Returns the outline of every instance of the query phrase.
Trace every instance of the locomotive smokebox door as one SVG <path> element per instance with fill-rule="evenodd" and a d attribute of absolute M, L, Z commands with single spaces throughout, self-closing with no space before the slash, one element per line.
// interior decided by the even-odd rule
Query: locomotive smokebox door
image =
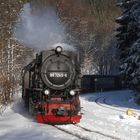
<path fill-rule="evenodd" d="M 49 86 L 49 88 L 60 90 L 65 88 L 69 86 L 73 81 L 75 77 L 75 71 L 73 63 L 70 61 L 68 57 L 65 57 L 62 53 L 60 56 L 56 55 L 49 57 L 45 60 L 44 61 L 41 68 L 41 75 L 43 82 Z"/>

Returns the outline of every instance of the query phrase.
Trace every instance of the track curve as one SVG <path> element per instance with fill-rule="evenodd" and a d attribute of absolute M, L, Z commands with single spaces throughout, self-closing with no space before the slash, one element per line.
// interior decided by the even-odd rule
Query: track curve
<path fill-rule="evenodd" d="M 108 97 L 102 96 L 104 97 L 100 96 L 102 97 L 99 97 L 95 99 L 95 103 L 100 106 L 106 108 L 117 111 L 121 112 L 125 112 L 125 110 L 121 109 L 119 109 L 113 106 L 107 102 Z M 102 98 L 102 102 L 101 104 L 101 100 Z"/>
<path fill-rule="evenodd" d="M 81 130 L 83 134 L 90 133 L 101 135 L 101 136 L 111 140 L 121 140 L 121 139 L 114 136 L 113 136 L 106 134 L 103 133 L 99 131 L 89 129 L 82 126 L 78 124 L 74 124 L 72 125 L 78 129 L 76 130 L 80 129 Z M 57 128 L 57 129 L 62 131 L 68 134 L 78 138 L 78 140 L 93 140 L 85 135 L 81 135 L 81 133 L 74 133 L 60 126 L 55 125 L 54 127 Z"/>
<path fill-rule="evenodd" d="M 74 126 L 76 126 L 84 130 L 89 132 L 93 132 L 101 135 L 109 138 L 117 140 L 121 140 L 121 139 L 107 134 L 105 134 L 99 131 L 89 129 L 84 127 L 77 124 Z"/>

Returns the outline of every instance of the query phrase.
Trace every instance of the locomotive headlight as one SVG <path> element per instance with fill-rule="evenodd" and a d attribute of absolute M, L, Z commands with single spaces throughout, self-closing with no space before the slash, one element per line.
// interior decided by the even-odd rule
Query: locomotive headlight
<path fill-rule="evenodd" d="M 56 52 L 59 53 L 63 52 L 62 51 L 62 47 L 61 46 L 57 46 L 56 48 Z"/>
<path fill-rule="evenodd" d="M 50 92 L 47 88 L 44 92 L 45 95 L 49 95 L 50 93 Z"/>
<path fill-rule="evenodd" d="M 70 95 L 73 96 L 77 93 L 73 90 L 70 90 Z"/>

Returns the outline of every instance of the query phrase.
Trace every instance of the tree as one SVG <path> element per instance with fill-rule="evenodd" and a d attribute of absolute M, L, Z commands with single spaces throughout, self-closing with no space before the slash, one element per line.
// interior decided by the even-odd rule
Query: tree
<path fill-rule="evenodd" d="M 0 90 L 0 104 L 5 104 L 5 105 L 10 102 L 13 98 L 13 95 L 16 93 L 17 85 L 19 85 L 19 77 L 20 73 L 24 61 L 21 59 L 26 51 L 26 49 L 22 48 L 21 49 L 21 45 L 17 43 L 17 41 L 12 37 L 13 33 L 14 26 L 21 9 L 24 3 L 24 1 L 22 0 L 19 1 L 15 0 L 9 1 L 1 0 L 0 3 L 0 46 Z"/>
<path fill-rule="evenodd" d="M 116 19 L 116 22 L 120 24 L 120 25 L 117 30 L 118 34 L 116 36 L 118 41 L 117 43 L 117 47 L 119 50 L 120 55 L 119 53 L 120 58 L 119 56 L 121 63 L 120 72 L 123 76 L 126 81 L 128 80 L 128 74 L 126 74 L 126 67 L 129 66 L 125 63 L 127 63 L 127 59 L 129 52 L 129 50 L 131 46 L 135 40 L 136 34 L 135 32 L 136 26 L 133 25 L 136 24 L 132 21 L 134 21 L 132 16 L 131 9 L 133 8 L 134 2 L 133 0 L 121 0 L 121 2 L 117 4 L 122 8 L 122 16 L 120 16 L 120 17 Z"/>
<path fill-rule="evenodd" d="M 61 25 L 61 30 L 62 31 L 64 27 L 64 31 L 62 36 L 64 42 L 76 47 L 80 52 L 82 60 L 82 66 L 83 74 L 94 74 L 92 73 L 105 74 L 110 73 L 106 67 L 107 58 L 109 57 L 105 57 L 105 53 L 107 53 L 107 47 L 110 47 L 110 45 L 112 41 L 113 35 L 113 31 L 116 25 L 114 22 L 114 17 L 119 14 L 118 13 L 119 11 L 115 4 L 116 1 L 112 0 L 105 0 L 107 1 L 101 0 L 58 0 L 60 1 L 52 0 L 30 0 L 30 6 L 28 10 L 30 9 L 32 13 L 35 17 L 39 17 L 39 18 L 36 18 L 36 22 L 29 22 L 30 25 L 36 23 L 38 24 L 39 19 L 43 20 L 40 17 L 44 17 L 45 17 L 49 9 L 53 9 L 56 13 L 58 17 L 56 20 L 54 15 L 54 23 L 58 21 L 60 21 Z M 50 41 L 46 38 L 50 38 L 45 34 L 41 36 L 39 41 L 36 38 L 36 40 L 35 45 L 39 46 L 37 43 L 36 42 L 46 42 L 46 39 L 48 45 Z M 28 38 L 35 38 L 30 35 L 29 36 L 23 35 L 27 40 L 31 40 Z M 25 18 L 28 16 L 30 21 L 32 16 L 27 15 Z M 52 31 L 49 30 L 51 27 L 47 29 L 53 34 L 54 30 Z M 35 27 L 32 29 L 37 30 L 35 29 L 40 29 L 40 27 L 36 28 Z M 45 19 L 45 24 L 47 27 L 47 23 Z M 61 33 L 63 32 L 60 32 L 60 34 L 56 36 L 58 37 Z M 43 28 L 45 28 L 45 27 L 43 23 Z M 56 37 L 54 43 L 57 40 Z M 40 47 L 41 46 L 45 46 L 40 43 L 41 44 Z M 99 55 L 100 52 L 103 55 Z M 52 44 L 53 40 L 53 38 L 51 42 Z M 104 72 L 107 70 L 109 72 Z M 45 41 L 43 40 L 45 37 Z M 33 42 L 35 41 L 31 41 L 29 42 Z M 53 16 L 50 17 L 53 18 Z M 53 27 L 53 22 L 52 25 Z"/>
<path fill-rule="evenodd" d="M 118 42 L 117 48 L 118 47 L 120 51 L 120 58 L 123 62 L 123 59 L 127 56 L 128 52 L 128 48 L 130 48 L 130 47 L 133 43 L 134 39 L 132 39 L 132 34 L 135 35 L 135 32 L 133 30 L 134 25 L 133 20 L 131 16 L 131 11 L 130 13 L 132 6 L 133 8 L 134 1 L 130 0 L 123 0 L 118 4 L 122 9 L 122 16 L 120 16 L 120 17 L 116 19 L 116 22 L 120 24 L 120 25 L 117 30 L 118 34 L 116 35 Z M 135 39 L 135 36 L 134 37 Z"/>
<path fill-rule="evenodd" d="M 117 7 L 116 9 L 115 2 L 117 1 L 111 0 L 105 0 L 107 1 L 101 0 L 92 0 L 84 1 L 86 0 L 81 0 L 75 1 L 80 4 L 76 4 L 74 0 L 68 1 L 66 1 L 62 0 L 64 1 L 59 1 L 59 8 L 60 6 L 59 13 L 62 21 L 67 24 L 67 33 L 68 43 L 74 44 L 74 46 L 76 46 L 80 49 L 83 60 L 82 59 L 83 74 L 94 74 L 92 73 L 105 74 L 110 72 L 102 72 L 102 67 L 105 67 L 106 64 L 104 63 L 103 58 L 105 59 L 107 58 L 103 57 L 104 53 L 106 53 L 107 48 L 111 42 L 113 37 L 113 31 L 116 25 L 114 22 L 114 17 L 118 16 L 119 11 Z M 102 54 L 98 55 L 97 51 L 101 53 Z M 95 61 L 95 58 L 98 58 L 98 60 Z"/>
<path fill-rule="evenodd" d="M 125 81 L 126 79 L 127 83 L 129 86 L 139 90 L 140 92 L 139 82 L 140 84 L 140 56 L 139 58 L 140 52 L 140 25 L 139 27 L 140 19 L 140 1 L 138 0 L 132 0 L 130 1 L 124 1 L 124 5 L 127 5 L 128 9 L 124 11 L 126 12 L 127 10 L 127 14 L 125 13 L 127 15 L 124 15 L 126 17 L 127 16 L 129 20 L 125 20 L 125 25 L 127 28 L 127 30 L 125 30 L 125 33 L 123 32 L 120 33 L 120 39 L 123 34 L 126 34 L 125 38 L 123 38 L 121 42 L 123 42 L 124 43 L 124 48 L 125 46 L 128 48 L 123 50 L 127 51 L 126 55 L 123 56 L 121 68 L 122 71 L 121 72 L 125 77 Z M 121 46 L 119 47 L 123 47 L 123 45 L 120 45 L 121 44 L 119 41 L 118 44 Z M 129 16 L 128 14 L 129 12 Z M 122 17 L 123 20 L 123 16 Z M 122 52 L 122 49 L 121 50 Z"/>

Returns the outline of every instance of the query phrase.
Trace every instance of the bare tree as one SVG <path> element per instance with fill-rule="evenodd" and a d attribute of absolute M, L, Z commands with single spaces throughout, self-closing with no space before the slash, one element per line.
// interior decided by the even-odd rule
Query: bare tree
<path fill-rule="evenodd" d="M 1 0 L 0 3 L 0 19 L 1 17 L 0 24 L 0 104 L 5 105 L 12 101 L 14 93 L 15 93 L 20 79 L 19 77 L 20 71 L 24 62 L 22 57 L 23 57 L 25 50 L 26 49 L 22 48 L 21 47 L 12 37 L 14 26 L 21 9 L 24 2 L 15 0 L 9 1 Z M 4 109 L 0 108 L 0 112 L 2 110 Z"/>

